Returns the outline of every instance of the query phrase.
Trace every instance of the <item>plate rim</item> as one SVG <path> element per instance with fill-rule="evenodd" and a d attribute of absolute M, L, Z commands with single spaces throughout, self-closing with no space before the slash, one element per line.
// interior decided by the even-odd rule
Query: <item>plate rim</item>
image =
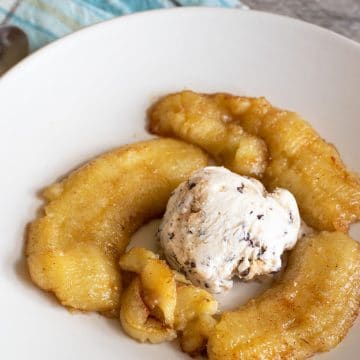
<path fill-rule="evenodd" d="M 243 9 L 219 7 L 209 6 L 211 7 L 191 6 L 184 7 L 180 7 L 153 9 L 127 14 L 121 15 L 101 21 L 97 23 L 85 26 L 80 29 L 76 30 L 57 39 L 36 50 L 27 56 L 6 72 L 0 79 L 0 85 L 7 81 L 11 80 L 11 77 L 32 62 L 36 61 L 38 57 L 42 56 L 52 49 L 63 46 L 62 44 L 78 37 L 87 32 L 96 31 L 97 28 L 105 27 L 113 23 L 129 21 L 135 21 L 140 18 L 145 17 L 152 17 L 159 14 L 165 15 L 175 13 L 213 13 L 215 12 L 227 14 L 238 13 L 244 16 L 248 15 L 258 17 L 262 17 L 270 19 L 274 19 L 278 22 L 283 21 L 288 23 L 292 23 L 332 38 L 334 40 L 356 49 L 360 53 L 360 43 L 334 31 L 312 23 L 286 15 L 277 14 L 270 12 L 248 9 Z"/>
<path fill-rule="evenodd" d="M 143 16 L 148 16 L 152 17 L 158 13 L 171 12 L 194 13 L 194 8 L 198 14 L 212 13 L 215 9 L 215 13 L 233 13 L 240 9 L 216 8 L 202 8 L 194 7 L 192 8 L 179 8 L 163 9 L 141 12 L 118 17 L 95 24 L 91 25 L 67 35 L 47 45 L 33 53 L 4 75 L 0 80 L 0 89 L 5 90 L 6 86 L 21 80 L 18 75 L 24 74 L 22 67 L 25 67 L 25 72 L 28 65 L 32 66 L 32 61 L 36 63 L 37 57 L 43 53 L 46 55 L 46 51 L 56 50 L 59 45 L 61 50 L 62 42 L 75 40 L 73 43 L 78 43 L 88 35 L 82 35 L 83 32 L 89 32 L 98 26 L 103 27 L 118 21 L 123 22 Z M 314 29 L 318 34 L 323 32 L 323 36 L 333 42 L 335 45 L 344 46 L 348 49 L 356 49 L 353 54 L 356 59 L 360 56 L 360 44 L 334 32 L 312 24 L 286 16 L 278 15 L 254 10 L 246 11 L 238 11 L 241 15 L 234 16 L 234 18 L 247 17 L 251 14 L 255 19 L 259 18 L 258 15 L 267 19 L 273 18 L 277 18 L 276 23 L 283 22 L 291 25 L 297 23 L 299 24 L 298 31 L 303 31 L 311 33 Z M 103 30 L 105 34 L 109 30 Z M 80 36 L 79 39 L 75 37 Z M 71 64 L 71 60 L 68 62 Z"/>

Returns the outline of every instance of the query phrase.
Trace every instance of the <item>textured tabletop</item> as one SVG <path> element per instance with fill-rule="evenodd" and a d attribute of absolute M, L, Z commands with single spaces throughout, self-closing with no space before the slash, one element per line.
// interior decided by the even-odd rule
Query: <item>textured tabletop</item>
<path fill-rule="evenodd" d="M 360 42 L 360 0 L 243 0 L 251 9 L 261 10 L 286 15 L 304 20 L 330 29 L 359 42 Z"/>

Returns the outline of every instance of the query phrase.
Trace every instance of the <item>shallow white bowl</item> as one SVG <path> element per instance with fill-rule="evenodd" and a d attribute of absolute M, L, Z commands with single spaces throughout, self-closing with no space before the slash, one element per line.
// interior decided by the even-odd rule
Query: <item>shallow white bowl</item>
<path fill-rule="evenodd" d="M 34 217 L 40 202 L 36 195 L 37 191 L 93 156 L 120 145 L 150 137 L 144 129 L 146 108 L 159 96 L 186 88 L 204 92 L 223 91 L 246 95 L 266 96 L 276 105 L 298 111 L 311 121 L 323 136 L 337 146 L 346 162 L 356 170 L 360 169 L 359 135 L 360 131 L 360 45 L 326 30 L 292 19 L 251 11 L 193 8 L 142 13 L 113 20 L 83 30 L 54 43 L 25 60 L 0 80 L 0 156 L 1 172 L 0 183 L 2 204 L 0 208 L 0 358 L 5 359 L 88 359 L 158 359 L 189 358 L 172 345 L 140 345 L 123 334 L 118 322 L 107 320 L 95 314 L 74 316 L 57 304 L 55 300 L 34 287 L 29 281 L 22 254 L 25 226 Z M 319 357 L 325 359 L 356 359 L 360 351 L 360 325 L 358 321 L 343 343 L 335 350 Z M 232 306 L 257 290 L 255 285 L 228 296 Z M 352 232 L 359 240 L 360 231 Z"/>

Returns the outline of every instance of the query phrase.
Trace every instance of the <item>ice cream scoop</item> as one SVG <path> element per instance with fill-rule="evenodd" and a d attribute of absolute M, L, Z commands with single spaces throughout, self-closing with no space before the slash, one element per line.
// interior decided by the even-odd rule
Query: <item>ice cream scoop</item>
<path fill-rule="evenodd" d="M 301 221 L 296 201 L 293 195 L 285 189 L 276 189 L 272 192 L 267 192 L 261 182 L 255 179 L 238 175 L 222 167 L 206 167 L 196 172 L 185 182 L 179 185 L 170 198 L 158 232 L 161 245 L 167 261 L 175 269 L 182 272 L 195 284 L 203 287 L 214 293 L 219 293 L 232 287 L 232 279 L 235 275 L 244 280 L 250 280 L 257 276 L 279 271 L 282 263 L 281 257 L 284 251 L 293 248 L 297 241 Z"/>

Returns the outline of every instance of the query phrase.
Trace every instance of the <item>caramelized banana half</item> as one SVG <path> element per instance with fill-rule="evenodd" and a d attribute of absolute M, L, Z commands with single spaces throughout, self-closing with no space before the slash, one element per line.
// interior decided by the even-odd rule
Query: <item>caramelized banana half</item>
<path fill-rule="evenodd" d="M 208 350 L 211 359 L 227 360 L 232 359 L 254 360 L 267 359 L 304 359 L 317 352 L 327 351 L 336 346 L 345 336 L 357 315 L 360 303 L 360 244 L 340 232 L 334 233 L 323 232 L 318 235 L 311 236 L 300 240 L 290 255 L 289 262 L 282 279 L 261 295 L 235 311 L 223 313 L 221 319 L 210 336 Z"/>
<path fill-rule="evenodd" d="M 26 249 L 28 266 L 33 282 L 42 289 L 53 292 L 63 305 L 80 310 L 106 312 L 114 315 L 118 312 L 121 290 L 121 277 L 118 265 L 119 256 L 123 253 L 130 240 L 130 236 L 146 221 L 162 214 L 172 191 L 194 171 L 207 165 L 207 157 L 200 149 L 180 141 L 169 139 L 159 139 L 122 147 L 97 158 L 59 182 L 46 189 L 44 195 L 48 202 L 44 208 L 44 215 L 31 224 Z"/>

